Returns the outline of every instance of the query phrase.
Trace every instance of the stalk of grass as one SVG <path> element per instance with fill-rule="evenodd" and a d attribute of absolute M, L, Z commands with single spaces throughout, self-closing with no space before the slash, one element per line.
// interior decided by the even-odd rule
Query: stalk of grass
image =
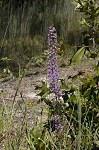
<path fill-rule="evenodd" d="M 21 144 L 22 140 L 23 132 L 26 127 L 27 121 L 27 107 L 25 103 L 22 95 L 21 94 L 22 101 L 23 101 L 25 105 L 24 112 L 22 110 L 23 115 L 23 118 L 21 127 L 18 134 L 17 141 L 16 145 L 17 149 L 20 149 Z M 21 107 L 21 106 L 19 106 L 21 110 L 23 109 Z"/>
<path fill-rule="evenodd" d="M 33 56 L 27 64 L 21 75 L 19 77 L 17 86 L 16 91 L 13 99 L 13 102 L 12 102 L 12 112 L 15 104 L 15 101 L 20 85 L 21 84 L 22 80 L 26 73 L 27 70 L 30 64 L 32 62 L 33 59 Z M 19 71 L 20 72 L 20 71 Z M 20 73 L 19 74 L 20 74 Z"/>
<path fill-rule="evenodd" d="M 77 150 L 81 150 L 81 100 L 79 88 L 78 88 L 75 95 L 78 103 L 78 135 L 77 146 Z"/>

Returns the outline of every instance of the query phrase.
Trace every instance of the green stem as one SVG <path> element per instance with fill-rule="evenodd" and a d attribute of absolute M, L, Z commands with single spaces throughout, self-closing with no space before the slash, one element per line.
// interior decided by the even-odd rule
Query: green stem
<path fill-rule="evenodd" d="M 78 150 L 80 150 L 81 149 L 81 99 L 80 96 L 78 97 Z M 79 91 L 78 91 L 79 92 Z M 79 94 L 79 93 L 78 93 Z"/>

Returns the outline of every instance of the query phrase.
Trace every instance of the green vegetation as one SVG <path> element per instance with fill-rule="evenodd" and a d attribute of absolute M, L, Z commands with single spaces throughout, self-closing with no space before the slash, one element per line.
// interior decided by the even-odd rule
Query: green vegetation
<path fill-rule="evenodd" d="M 0 0 L 0 28 L 1 32 L 0 34 L 1 38 L 0 43 L 1 47 L 0 52 L 0 114 L 0 150 L 99 150 L 99 43 L 99 8 L 97 0 L 91 0 L 87 1 L 83 0 L 57 0 L 28 0 L 4 0 L 6 1 Z M 66 67 L 72 70 L 74 66 L 78 65 L 81 67 L 82 60 L 86 61 L 86 63 L 92 62 L 92 70 L 88 72 L 82 68 L 80 68 L 79 72 L 70 75 L 67 79 L 63 78 L 59 78 L 60 88 L 62 94 L 59 100 L 55 97 L 55 91 L 51 91 L 48 80 L 44 81 L 43 80 L 38 84 L 36 84 L 37 81 L 35 77 L 35 83 L 30 84 L 34 91 L 34 84 L 35 86 L 36 99 L 31 100 L 23 94 L 21 84 L 25 87 L 26 81 L 23 85 L 22 81 L 28 72 L 32 69 L 38 68 L 38 72 L 34 72 L 36 76 L 40 70 L 46 70 L 47 58 L 49 54 L 47 50 L 47 45 L 48 27 L 53 24 L 56 28 L 58 37 L 58 44 L 56 48 L 53 41 L 51 46 L 55 48 L 58 60 L 58 64 L 61 69 Z M 1 87 L 7 87 L 6 80 L 16 90 L 10 89 L 13 94 L 7 98 L 6 95 L 10 93 Z M 30 82 L 33 82 L 34 78 L 30 78 Z M 59 126 L 56 127 L 56 119 Z M 53 60 L 56 55 L 52 54 Z M 10 76 L 12 80 L 9 81 Z M 57 42 L 56 36 L 54 37 Z M 24 79 L 28 81 L 27 78 Z"/>

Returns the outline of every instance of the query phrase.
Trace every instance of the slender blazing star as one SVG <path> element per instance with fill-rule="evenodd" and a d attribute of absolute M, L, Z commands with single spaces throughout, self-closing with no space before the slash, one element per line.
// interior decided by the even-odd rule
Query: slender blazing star
<path fill-rule="evenodd" d="M 61 93 L 59 81 L 58 69 L 57 60 L 56 52 L 57 46 L 57 34 L 56 30 L 54 26 L 50 26 L 52 27 L 49 27 L 48 38 L 48 70 L 49 86 L 50 90 L 53 94 L 54 92 L 57 100 L 58 99 L 61 97 Z"/>

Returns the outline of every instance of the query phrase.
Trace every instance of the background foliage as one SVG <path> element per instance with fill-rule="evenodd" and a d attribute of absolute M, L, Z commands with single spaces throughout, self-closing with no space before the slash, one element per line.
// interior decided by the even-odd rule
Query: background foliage
<path fill-rule="evenodd" d="M 73 0 L 72 2 L 68 0 L 6 0 L 0 0 L 0 31 L 0 67 L 4 69 L 4 73 L 10 73 L 6 75 L 0 74 L 1 83 L 0 92 L 0 148 L 7 150 L 71 150 L 78 149 L 95 150 L 99 150 L 99 59 L 98 40 L 97 36 L 99 30 L 98 25 L 99 7 L 92 4 L 99 2 L 95 0 L 83 1 L 85 0 Z M 42 78 L 41 83 L 37 83 L 38 77 L 36 80 L 37 75 L 44 75 L 42 71 L 40 74 L 40 69 L 44 70 L 46 64 L 48 54 L 47 50 L 47 39 L 48 27 L 54 23 L 58 33 L 58 41 L 57 51 L 60 69 L 66 69 L 64 78 L 60 79 L 59 80 L 62 93 L 61 101 L 59 101 L 53 105 L 55 98 L 50 91 L 47 80 Z M 26 88 L 30 91 L 24 83 L 21 91 L 20 85 L 24 82 L 23 79 L 26 80 L 34 93 L 34 89 L 40 92 L 36 96 L 37 99 L 33 100 L 33 101 L 24 95 L 23 89 Z M 59 112 L 59 119 L 61 122 L 61 130 L 55 130 L 55 120 L 51 114 Z M 80 62 L 83 57 L 85 68 L 81 67 L 81 63 L 76 65 L 80 67 L 79 70 L 72 65 Z M 15 75 L 19 78 L 13 78 L 11 71 L 14 69 Z M 89 38 L 92 31 L 91 42 L 83 43 L 84 41 L 89 40 Z M 94 27 L 98 27 L 96 31 L 94 30 L 95 34 L 92 32 Z M 68 77 L 68 68 L 72 69 Z M 28 82 L 27 77 L 33 77 L 30 81 Z M 15 92 L 13 96 L 9 94 L 9 89 L 11 93 Z M 70 50 L 73 57 L 69 56 Z M 9 84 L 8 89 L 6 89 L 6 84 Z M 89 67 L 87 72 L 86 63 Z M 35 67 L 38 71 L 34 72 Z M 68 65 L 68 59 L 71 58 Z M 29 67 L 31 63 L 32 67 Z M 9 76 L 11 73 L 11 79 Z M 93 24 L 94 21 L 95 26 Z"/>

